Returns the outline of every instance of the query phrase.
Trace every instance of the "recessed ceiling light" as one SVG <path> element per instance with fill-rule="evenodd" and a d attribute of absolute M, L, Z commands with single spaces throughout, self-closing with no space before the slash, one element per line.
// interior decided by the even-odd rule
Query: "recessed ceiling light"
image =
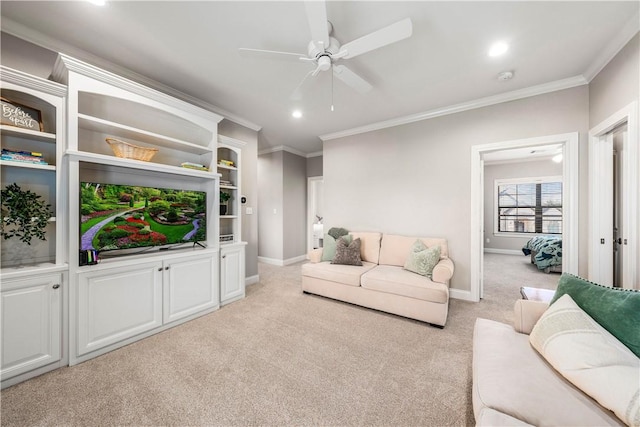
<path fill-rule="evenodd" d="M 492 57 L 496 57 L 501 55 L 505 53 L 508 49 L 508 45 L 504 42 L 500 41 L 493 44 L 490 49 L 488 53 L 488 55 Z"/>
<path fill-rule="evenodd" d="M 294 110 L 292 113 L 292 117 L 297 118 L 301 118 L 302 116 L 302 112 L 299 110 Z"/>
<path fill-rule="evenodd" d="M 106 5 L 106 0 L 87 0 L 88 2 L 98 6 L 102 6 Z"/>

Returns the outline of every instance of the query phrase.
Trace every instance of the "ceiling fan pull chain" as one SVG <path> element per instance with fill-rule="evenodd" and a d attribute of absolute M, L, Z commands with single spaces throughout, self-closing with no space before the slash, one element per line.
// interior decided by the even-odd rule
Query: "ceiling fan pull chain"
<path fill-rule="evenodd" d="M 334 110 L 334 104 L 333 100 L 334 96 L 334 75 L 333 70 L 332 68 L 331 77 L 331 109 L 332 113 Z"/>

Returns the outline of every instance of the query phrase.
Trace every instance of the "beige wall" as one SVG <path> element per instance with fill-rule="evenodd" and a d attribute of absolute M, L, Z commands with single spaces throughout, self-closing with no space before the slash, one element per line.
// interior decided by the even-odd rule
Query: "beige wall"
<path fill-rule="evenodd" d="M 495 187 L 495 180 L 503 179 L 530 178 L 553 176 L 563 176 L 562 163 L 556 163 L 548 159 L 548 160 L 519 162 L 504 164 L 485 165 L 484 172 L 484 245 L 485 249 L 494 249 L 516 251 L 522 254 L 521 249 L 524 245 L 532 236 L 506 236 L 495 235 L 496 196 Z"/>
<path fill-rule="evenodd" d="M 323 166 L 322 168 L 323 156 L 315 156 L 313 157 L 307 158 L 307 177 L 315 177 L 323 175 Z"/>
<path fill-rule="evenodd" d="M 271 153 L 258 155 L 257 170 L 258 180 L 260 187 L 258 198 L 258 228 L 259 232 L 258 247 L 258 256 L 275 260 L 283 260 L 283 214 L 282 210 L 283 202 L 283 150 Z"/>
<path fill-rule="evenodd" d="M 634 101 L 638 101 L 640 94 L 640 33 L 636 35 L 603 69 L 591 82 L 589 86 L 589 126 L 593 128 L 615 113 Z"/>
<path fill-rule="evenodd" d="M 288 260 L 302 256 L 306 254 L 306 224 L 307 214 L 306 210 L 307 202 L 307 163 L 306 158 L 288 152 L 284 152 L 283 189 L 284 200 L 283 201 L 283 229 L 284 233 L 283 238 L 283 259 Z"/>
<path fill-rule="evenodd" d="M 457 267 L 451 282 L 451 288 L 470 291 L 470 213 L 471 209 L 470 154 L 473 145 L 573 132 L 580 132 L 580 177 L 579 242 L 586 242 L 586 219 L 581 212 L 586 212 L 586 150 L 583 149 L 588 127 L 588 87 L 583 86 L 552 93 L 418 122 L 325 142 L 323 153 L 323 169 L 325 197 L 325 227 L 341 226 L 351 230 L 370 230 L 414 236 L 447 237 L 451 256 Z M 580 270 L 586 271 L 586 250 L 580 249 Z"/>

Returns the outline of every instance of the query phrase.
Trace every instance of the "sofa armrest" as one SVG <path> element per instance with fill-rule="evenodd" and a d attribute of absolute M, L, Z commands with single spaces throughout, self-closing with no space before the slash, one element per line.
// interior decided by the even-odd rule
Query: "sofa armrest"
<path fill-rule="evenodd" d="M 518 332 L 526 334 L 530 334 L 534 326 L 550 304 L 547 302 L 520 299 L 515 302 L 514 309 L 514 329 Z"/>
<path fill-rule="evenodd" d="M 307 257 L 311 262 L 312 263 L 317 263 L 321 262 L 322 258 L 323 249 L 322 248 L 318 248 L 312 250 L 308 252 Z"/>
<path fill-rule="evenodd" d="M 448 258 L 445 258 L 440 260 L 438 264 L 434 268 L 432 272 L 432 280 L 439 283 L 448 284 L 453 274 L 454 270 L 454 265 L 452 260 Z"/>

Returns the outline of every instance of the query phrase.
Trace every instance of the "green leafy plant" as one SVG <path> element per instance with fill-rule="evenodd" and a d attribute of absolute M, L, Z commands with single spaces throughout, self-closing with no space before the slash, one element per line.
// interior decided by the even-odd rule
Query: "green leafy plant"
<path fill-rule="evenodd" d="M 49 219 L 53 216 L 50 210 L 51 205 L 44 202 L 40 196 L 28 190 L 23 190 L 15 183 L 7 185 L 1 192 L 1 210 L 0 233 L 4 239 L 9 239 L 14 237 L 18 237 L 20 241 L 30 245 L 32 238 L 36 238 L 45 241 L 45 232 Z"/>
<path fill-rule="evenodd" d="M 225 203 L 231 198 L 231 194 L 226 192 L 220 191 L 220 203 Z"/>

